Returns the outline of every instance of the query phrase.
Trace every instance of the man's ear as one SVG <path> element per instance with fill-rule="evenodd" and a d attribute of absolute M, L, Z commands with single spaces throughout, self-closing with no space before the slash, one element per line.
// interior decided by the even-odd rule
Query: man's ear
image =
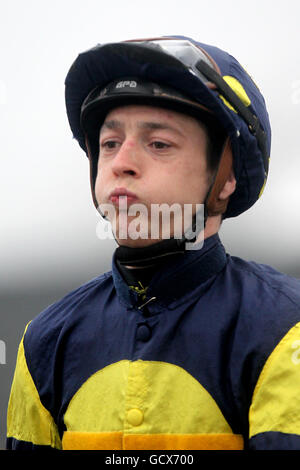
<path fill-rule="evenodd" d="M 231 170 L 227 180 L 226 180 L 222 190 L 220 192 L 218 198 L 220 200 L 225 200 L 235 191 L 236 187 L 236 180 L 233 169 L 232 167 Z"/>
<path fill-rule="evenodd" d="M 228 137 L 225 144 L 217 174 L 216 173 L 215 181 L 208 199 L 207 204 L 207 210 L 208 216 L 214 216 L 222 214 L 226 211 L 230 196 L 234 191 L 236 187 L 236 181 L 233 169 L 233 160 L 231 146 L 229 138 Z"/>

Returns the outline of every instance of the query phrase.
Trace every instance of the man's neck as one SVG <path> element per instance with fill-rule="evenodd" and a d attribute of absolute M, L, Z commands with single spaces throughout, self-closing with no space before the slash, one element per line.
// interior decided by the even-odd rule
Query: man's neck
<path fill-rule="evenodd" d="M 208 217 L 206 223 L 204 231 L 204 235 L 202 230 L 197 238 L 196 243 L 203 239 L 204 240 L 215 234 L 219 231 L 221 224 L 221 216 L 220 215 L 216 216 L 212 216 Z M 145 267 L 143 266 L 126 266 L 128 265 L 124 266 L 128 269 L 145 269 Z M 156 263 L 154 262 L 152 266 L 150 267 L 154 267 Z"/>

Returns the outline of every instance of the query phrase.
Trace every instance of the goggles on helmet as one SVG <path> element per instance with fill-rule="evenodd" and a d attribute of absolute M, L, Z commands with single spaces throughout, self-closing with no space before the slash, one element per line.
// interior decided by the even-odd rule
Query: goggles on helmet
<path fill-rule="evenodd" d="M 200 60 L 204 61 L 208 66 L 214 69 L 219 73 L 220 73 L 217 65 L 209 55 L 191 42 L 187 40 L 181 40 L 168 38 L 163 40 L 159 39 L 149 40 L 144 40 L 126 41 L 128 42 L 155 50 L 161 50 L 167 54 L 179 60 L 190 72 L 198 77 L 204 84 L 211 85 L 205 75 L 201 73 L 201 70 L 197 68 L 197 65 Z"/>

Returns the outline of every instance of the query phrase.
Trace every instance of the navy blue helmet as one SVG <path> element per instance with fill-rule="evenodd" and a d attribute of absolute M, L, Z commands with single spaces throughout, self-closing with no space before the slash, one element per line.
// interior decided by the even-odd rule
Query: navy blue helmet
<path fill-rule="evenodd" d="M 128 104 L 146 104 L 164 107 L 189 114 L 216 128 L 219 126 L 226 134 L 232 158 L 233 167 L 237 183 L 236 190 L 231 196 L 223 216 L 227 218 L 236 216 L 250 208 L 262 194 L 267 179 L 271 142 L 271 132 L 269 119 L 264 99 L 259 89 L 250 76 L 234 57 L 219 48 L 201 43 L 182 36 L 168 36 L 159 38 L 134 40 L 100 45 L 79 54 L 68 72 L 65 82 L 65 93 L 67 113 L 73 135 L 90 159 L 91 167 L 91 184 L 93 193 L 97 170 L 99 129 L 109 111 L 115 107 Z M 220 151 L 220 163 L 223 157 Z"/>

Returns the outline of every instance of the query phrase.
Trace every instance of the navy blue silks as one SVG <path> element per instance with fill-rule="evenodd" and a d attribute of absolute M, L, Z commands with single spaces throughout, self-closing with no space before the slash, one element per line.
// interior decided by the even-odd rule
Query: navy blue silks
<path fill-rule="evenodd" d="M 163 361 L 181 367 L 197 380 L 214 399 L 233 432 L 243 436 L 247 449 L 249 428 L 249 411 L 255 387 L 264 364 L 274 349 L 284 336 L 300 319 L 300 282 L 268 267 L 227 255 L 217 234 L 205 240 L 202 250 L 188 252 L 157 274 L 150 284 L 145 302 L 154 297 L 147 305 L 147 309 L 139 309 L 138 295 L 129 288 L 113 262 L 112 271 L 90 281 L 46 309 L 29 324 L 24 340 L 26 360 L 42 403 L 54 418 L 61 437 L 65 429 L 64 415 L 73 396 L 90 376 L 108 365 L 123 360 Z M 273 448 L 272 434 L 267 433 L 253 439 L 253 448 Z M 284 435 L 284 446 L 298 446 L 298 439 Z M 150 335 L 141 334 L 141 324 L 151 331 Z M 280 433 L 274 433 L 275 443 L 280 442 Z"/>

